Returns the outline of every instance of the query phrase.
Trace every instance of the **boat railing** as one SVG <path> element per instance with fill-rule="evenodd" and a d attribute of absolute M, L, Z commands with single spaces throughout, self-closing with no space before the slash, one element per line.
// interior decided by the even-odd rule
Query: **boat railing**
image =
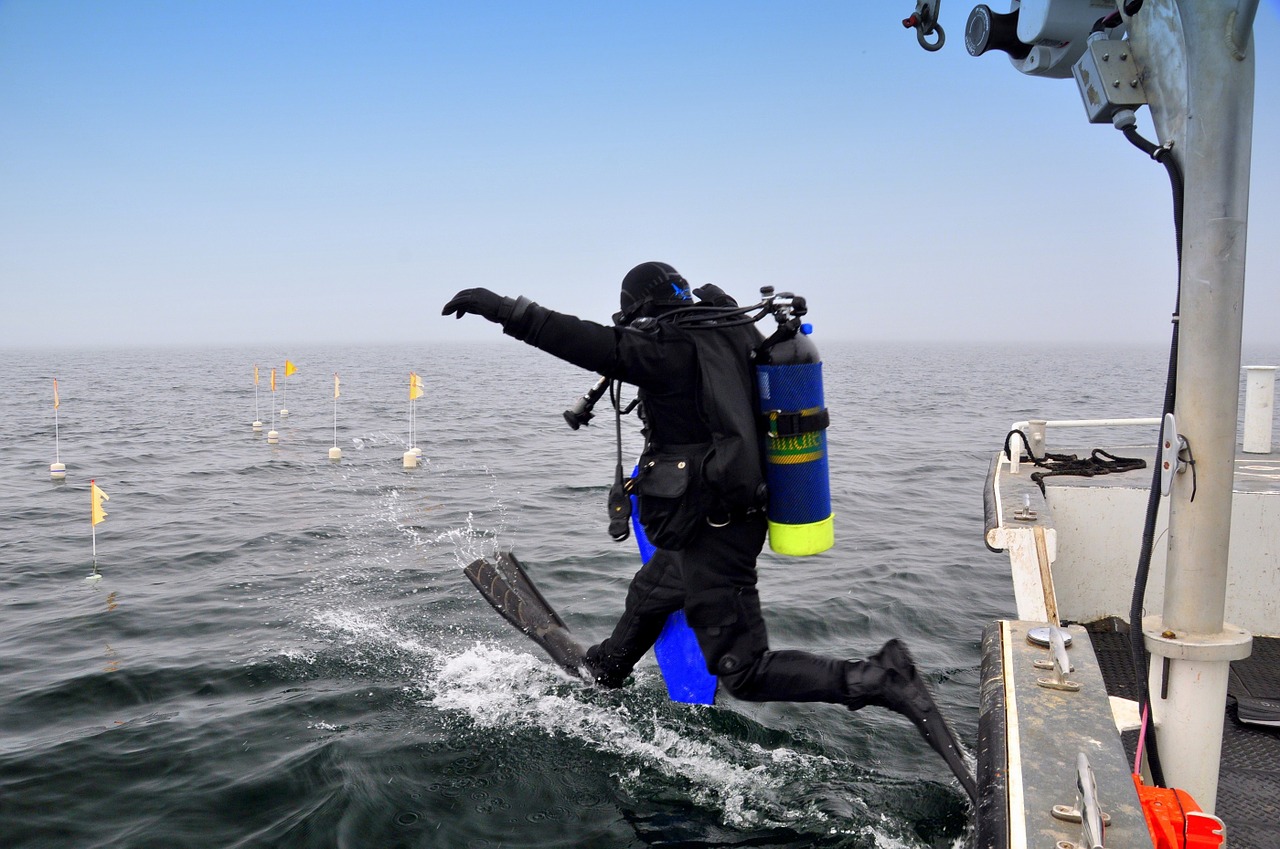
<path fill-rule="evenodd" d="M 1161 420 L 1157 417 L 1139 418 L 1085 419 L 1051 420 L 1027 420 L 1013 423 L 1009 431 L 1020 431 L 1026 435 L 1031 453 L 1036 457 L 1043 457 L 1046 451 L 1046 431 L 1051 427 L 1056 429 L 1065 428 L 1131 427 L 1159 425 Z M 1020 452 L 1011 450 L 1007 462 L 1010 474 L 1018 474 L 1021 459 Z"/>
<path fill-rule="evenodd" d="M 1272 450 L 1272 424 L 1274 405 L 1276 366 L 1247 366 L 1242 449 L 1246 454 L 1269 454 Z M 1020 431 L 1026 435 L 1029 449 L 1034 457 L 1043 457 L 1047 449 L 1046 438 L 1048 428 L 1082 428 L 1159 426 L 1161 418 L 1140 418 L 1079 419 L 1057 420 L 1026 420 L 1013 423 L 1009 431 Z M 1018 474 L 1021 460 L 1020 454 L 1011 450 L 1007 462 L 1010 474 Z"/>

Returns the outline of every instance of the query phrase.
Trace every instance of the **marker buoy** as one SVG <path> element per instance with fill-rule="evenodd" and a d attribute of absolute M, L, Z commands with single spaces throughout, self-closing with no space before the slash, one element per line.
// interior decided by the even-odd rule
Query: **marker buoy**
<path fill-rule="evenodd" d="M 423 455 L 423 451 L 420 447 L 414 446 L 410 450 L 417 458 L 421 459 Z"/>
<path fill-rule="evenodd" d="M 342 456 L 342 450 L 335 446 L 329 449 L 328 454 L 328 459 L 335 461 L 340 460 Z"/>
<path fill-rule="evenodd" d="M 283 408 L 279 411 L 279 415 L 283 418 L 284 417 L 288 417 L 289 413 L 288 408 Z"/>
<path fill-rule="evenodd" d="M 63 481 L 66 477 L 66 465 L 59 462 L 56 462 L 50 465 L 50 475 L 52 480 L 57 481 Z"/>
<path fill-rule="evenodd" d="M 403 467 L 407 469 L 417 468 L 418 464 L 418 457 L 412 449 L 405 452 L 403 456 Z"/>
<path fill-rule="evenodd" d="M 255 420 L 252 424 L 252 428 L 254 432 L 261 432 L 263 425 L 262 421 Z"/>
<path fill-rule="evenodd" d="M 279 433 L 275 430 L 270 430 L 267 434 L 267 440 L 268 444 L 277 444 L 279 440 Z"/>

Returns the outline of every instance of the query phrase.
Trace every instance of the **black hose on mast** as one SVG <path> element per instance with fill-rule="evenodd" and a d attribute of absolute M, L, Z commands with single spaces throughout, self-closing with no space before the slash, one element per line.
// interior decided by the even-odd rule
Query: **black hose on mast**
<path fill-rule="evenodd" d="M 1178 279 L 1161 427 L 1144 524 L 1144 528 L 1130 609 L 1130 648 L 1139 696 L 1139 711 L 1144 716 L 1150 716 L 1150 701 L 1148 661 L 1143 638 L 1142 619 L 1154 541 L 1155 529 L 1161 494 L 1161 475 L 1164 438 L 1163 417 L 1173 413 L 1176 400 L 1183 236 L 1183 208 L 1185 189 L 1183 174 L 1169 144 L 1158 146 L 1141 136 L 1136 129 L 1136 119 L 1131 112 L 1117 114 L 1114 124 L 1133 145 L 1166 167 L 1172 188 Z M 1147 758 L 1154 784 L 1163 788 L 1165 784 L 1153 721 L 1147 733 Z"/>

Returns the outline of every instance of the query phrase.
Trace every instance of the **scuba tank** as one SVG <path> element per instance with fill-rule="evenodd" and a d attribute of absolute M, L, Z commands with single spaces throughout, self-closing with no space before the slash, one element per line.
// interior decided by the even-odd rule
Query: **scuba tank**
<path fill-rule="evenodd" d="M 803 298 L 783 294 L 774 299 L 771 286 L 761 292 L 771 302 L 780 327 L 758 350 L 756 369 L 760 423 L 768 496 L 767 514 L 770 546 L 774 552 L 787 555 L 812 555 L 828 550 L 834 543 L 834 518 L 831 506 L 826 431 L 830 417 L 824 405 L 821 360 L 811 337 L 812 326 L 799 320 L 807 311 Z"/>

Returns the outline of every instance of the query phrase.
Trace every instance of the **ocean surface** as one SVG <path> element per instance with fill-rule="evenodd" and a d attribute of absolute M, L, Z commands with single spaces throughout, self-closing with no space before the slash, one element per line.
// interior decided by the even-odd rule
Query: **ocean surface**
<path fill-rule="evenodd" d="M 945 767 L 904 719 L 874 708 L 852 714 L 837 705 L 745 704 L 724 696 L 711 708 L 670 703 L 651 657 L 623 691 L 598 691 L 564 675 L 490 609 L 461 573 L 471 559 L 513 549 L 580 639 L 594 642 L 610 630 L 638 561 L 634 543 L 609 540 L 604 503 L 615 451 L 607 399 L 590 426 L 573 432 L 560 415 L 596 378 L 504 337 L 486 345 L 238 350 L 0 350 L 0 847 L 641 847 L 646 846 L 959 847 L 969 834 L 968 803 Z M 826 344 L 824 361 L 837 547 L 814 558 L 761 557 L 760 584 L 772 645 L 861 658 L 895 635 L 909 643 L 958 735 L 971 749 L 976 739 L 981 627 L 1014 610 L 1005 561 L 982 545 L 982 479 L 1013 420 L 1157 415 L 1162 400 L 1166 353 L 1158 348 L 1095 350 Z M 410 438 L 409 371 L 422 375 L 426 392 L 415 406 L 420 468 L 402 468 Z M 106 520 L 90 532 L 90 479 L 108 495 Z M 271 395 L 269 373 L 288 357 L 299 369 Z M 1246 352 L 1246 363 L 1280 364 L 1280 349 Z M 626 420 L 626 457 L 639 452 L 636 421 Z M 63 484 L 49 480 L 56 452 L 69 471 Z M 56 447 L 52 377 L 60 395 Z M 341 376 L 335 431 L 333 373 Z M 264 440 L 274 419 L 279 445 Z"/>

